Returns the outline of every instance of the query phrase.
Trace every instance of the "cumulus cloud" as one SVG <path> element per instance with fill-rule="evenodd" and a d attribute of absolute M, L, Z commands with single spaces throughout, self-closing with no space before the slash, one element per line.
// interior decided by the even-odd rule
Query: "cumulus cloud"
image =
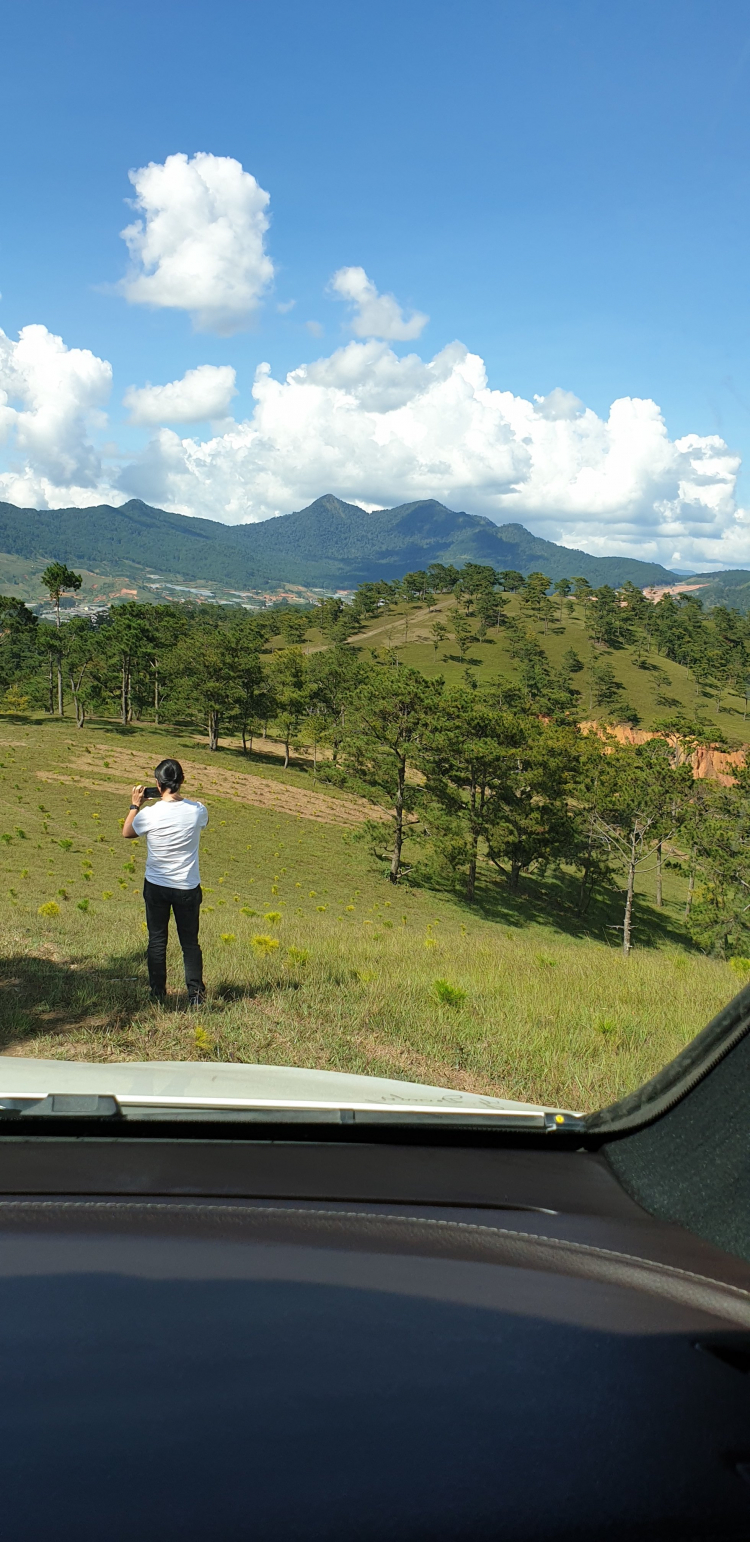
<path fill-rule="evenodd" d="M 106 423 L 102 409 L 111 388 L 112 366 L 86 349 L 67 348 L 61 338 L 49 332 L 42 324 L 23 327 L 15 343 L 0 330 L 0 441 L 8 446 L 10 469 L 0 473 L 0 497 L 23 506 L 53 506 L 98 503 L 103 482 L 102 464 L 92 436 Z"/>
<path fill-rule="evenodd" d="M 370 280 L 363 267 L 343 267 L 332 276 L 330 288 L 353 307 L 351 328 L 355 336 L 362 338 L 371 337 L 395 341 L 406 341 L 418 338 L 430 318 L 426 314 L 414 311 L 407 317 L 392 294 L 379 294 L 375 284 Z"/>
<path fill-rule="evenodd" d="M 187 310 L 196 329 L 229 335 L 246 327 L 274 276 L 273 265 L 264 248 L 269 196 L 236 159 L 198 152 L 192 159 L 181 153 L 128 173 L 136 193 L 135 207 L 140 216 L 121 232 L 130 253 L 132 268 L 119 287 L 130 303 Z"/>
<path fill-rule="evenodd" d="M 198 366 L 179 381 L 128 391 L 126 400 L 140 422 L 161 422 L 147 446 L 121 473 L 114 493 L 96 446 L 111 378 L 110 365 L 86 350 L 70 348 L 40 325 L 25 328 L 15 343 L 0 333 L 0 439 L 5 439 L 7 470 L 0 471 L 0 496 L 24 506 L 84 505 L 138 495 L 150 503 L 227 522 L 253 521 L 299 508 L 326 490 L 367 508 L 432 497 L 501 522 L 520 522 L 555 541 L 597 554 L 620 553 L 694 568 L 750 564 L 750 513 L 737 508 L 734 493 L 739 461 L 719 436 L 687 435 L 672 441 L 658 406 L 650 399 L 620 398 L 602 418 L 561 387 L 532 401 L 490 387 L 482 360 L 456 341 L 426 361 L 413 352 L 401 358 L 383 340 L 354 341 L 275 380 L 267 363 L 256 371 L 253 412 L 244 422 L 224 424 L 205 440 L 178 433 L 169 424 L 225 413 L 235 385 L 232 367 Z"/>
<path fill-rule="evenodd" d="M 192 423 L 225 418 L 232 398 L 236 393 L 236 372 L 230 365 L 214 366 L 205 364 L 188 371 L 180 379 L 161 386 L 128 387 L 122 402 L 128 410 L 131 423 L 143 425 L 153 425 L 165 423 Z"/>
<path fill-rule="evenodd" d="M 250 419 L 201 444 L 163 428 L 138 463 L 128 469 L 123 485 L 152 502 L 232 522 L 261 519 L 299 507 L 329 489 L 349 501 L 376 507 L 430 496 L 501 522 L 521 522 L 550 539 L 597 554 L 620 553 L 669 563 L 678 548 L 686 565 L 750 564 L 750 517 L 736 507 L 733 493 L 740 461 L 719 437 L 691 435 L 671 441 L 658 406 L 652 401 L 622 397 L 603 419 L 562 389 L 534 402 L 489 387 L 483 361 L 456 342 L 425 363 L 414 353 L 401 359 L 382 341 L 351 344 L 276 381 L 267 364 L 259 367 L 254 385 L 255 409 Z"/>
<path fill-rule="evenodd" d="M 584 408 L 584 404 L 571 392 L 556 386 L 547 396 L 534 396 L 534 408 L 540 416 L 552 420 L 568 420 L 577 417 Z"/>

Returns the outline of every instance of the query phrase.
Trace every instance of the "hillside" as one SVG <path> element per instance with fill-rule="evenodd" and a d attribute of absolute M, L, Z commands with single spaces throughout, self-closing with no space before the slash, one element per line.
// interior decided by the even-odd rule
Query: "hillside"
<path fill-rule="evenodd" d="M 0 552 L 32 560 L 54 558 L 70 565 L 83 565 L 91 571 L 129 573 L 152 571 L 168 577 L 181 577 L 220 583 L 241 582 L 250 577 L 250 561 L 246 562 L 248 573 L 237 571 L 242 559 L 237 549 L 236 527 L 159 510 L 134 499 L 117 509 L 109 505 L 51 510 L 20 509 L 7 503 L 0 503 Z M 266 575 L 253 569 L 252 578 L 262 581 Z"/>
<path fill-rule="evenodd" d="M 619 883 L 595 899 L 584 921 L 574 916 L 557 873 L 548 892 L 542 876 L 529 875 L 519 896 L 487 884 L 470 907 L 449 893 L 386 885 L 364 842 L 350 840 L 350 826 L 319 818 L 313 767 L 299 758 L 286 773 L 273 755 L 225 750 L 214 756 L 190 729 L 171 730 L 170 748 L 185 764 L 191 794 L 206 798 L 212 819 L 200 851 L 204 894 L 200 930 L 210 999 L 199 1020 L 190 1012 L 175 969 L 165 1007 L 150 1004 L 141 929 L 143 853 L 134 841 L 124 870 L 117 823 L 132 782 L 164 753 L 164 730 L 141 724 L 120 741 L 105 721 L 89 722 L 72 746 L 70 722 L 37 716 L 20 723 L 0 719 L 0 803 L 7 832 L 23 817 L 27 840 L 0 843 L 0 983 L 3 987 L 2 1053 L 86 1060 L 210 1060 L 302 1065 L 419 1080 L 448 1087 L 592 1108 L 611 1102 L 658 1071 L 737 990 L 738 977 L 727 964 L 688 952 L 682 920 L 685 876 L 666 868 L 663 910 L 653 907 L 654 873 L 639 871 L 636 883 L 636 949 L 628 960 L 611 944 L 621 905 Z M 443 1007 L 435 991 L 438 978 L 456 987 L 456 1005 Z M 105 839 L 90 846 L 93 815 Z M 273 950 L 257 946 L 271 925 Z"/>
<path fill-rule="evenodd" d="M 327 494 L 303 510 L 259 523 L 233 526 L 163 511 L 133 499 L 118 509 L 108 505 L 83 509 L 33 510 L 0 503 L 0 553 L 35 565 L 53 558 L 92 572 L 143 580 L 152 572 L 168 579 L 229 587 L 236 591 L 285 583 L 326 588 L 351 588 L 364 581 L 395 578 L 435 561 L 460 565 L 469 560 L 527 572 L 542 570 L 552 578 L 582 575 L 593 585 L 622 583 L 628 578 L 639 585 L 670 582 L 675 576 L 659 565 L 620 557 L 599 558 L 543 540 L 516 523 L 497 527 L 490 519 L 451 510 L 435 500 L 424 500 L 370 513 Z"/>
<path fill-rule="evenodd" d="M 237 535 L 259 564 L 272 568 L 283 564 L 284 576 L 291 581 L 351 587 L 362 582 L 400 577 L 406 571 L 425 568 L 431 562 L 452 563 L 459 566 L 468 561 L 491 564 L 498 569 L 515 568 L 524 574 L 540 569 L 553 578 L 584 575 L 595 587 L 607 582 L 617 586 L 629 578 L 640 585 L 671 581 L 666 569 L 658 565 L 620 557 L 600 558 L 535 537 L 518 523 L 499 526 L 485 517 L 452 511 L 434 498 L 368 513 L 329 494 L 318 499 L 304 510 L 263 523 L 238 527 Z"/>
<path fill-rule="evenodd" d="M 661 655 L 656 648 L 644 655 L 630 645 L 605 650 L 591 649 L 582 605 L 576 603 L 564 609 L 561 616 L 549 624 L 548 630 L 525 611 L 517 596 L 512 596 L 503 614 L 531 631 L 553 667 L 560 670 L 571 648 L 583 665 L 572 679 L 580 694 L 578 713 L 583 720 L 600 717 L 590 665 L 607 658 L 621 687 L 616 704 L 633 706 L 639 716 L 641 728 L 648 730 L 665 718 L 679 713 L 709 734 L 719 730 L 731 750 L 747 745 L 750 724 L 746 699 L 729 686 L 717 697 L 716 689 L 702 688 L 686 667 Z M 509 627 L 491 628 L 482 639 L 475 635 L 463 660 L 452 632 L 456 606 L 453 596 L 438 596 L 432 606 L 402 602 L 389 606 L 385 615 L 368 623 L 348 640 L 360 653 L 390 651 L 403 664 L 417 669 L 430 679 L 441 675 L 450 686 L 462 685 L 469 677 L 479 686 L 500 680 L 514 684 L 519 678 L 519 664 L 513 650 L 513 636 Z M 436 622 L 442 622 L 447 634 L 437 641 L 433 629 Z M 319 633 L 310 634 L 313 647 L 325 642 Z"/>
<path fill-rule="evenodd" d="M 687 582 L 701 586 L 698 593 L 705 609 L 711 609 L 718 605 L 724 605 L 735 608 L 743 613 L 750 611 L 750 570 L 729 570 L 691 575 Z"/>

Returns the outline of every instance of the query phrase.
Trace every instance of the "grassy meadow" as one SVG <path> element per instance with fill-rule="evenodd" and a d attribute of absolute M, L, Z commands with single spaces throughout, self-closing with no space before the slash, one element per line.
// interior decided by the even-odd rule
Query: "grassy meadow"
<path fill-rule="evenodd" d="M 509 682 L 517 678 L 518 666 L 508 652 L 509 639 L 503 628 L 491 630 L 484 640 L 472 642 L 463 662 L 452 634 L 435 648 L 430 628 L 438 621 L 451 630 L 455 601 L 452 596 L 437 596 L 433 606 L 405 602 L 390 606 L 387 613 L 351 638 L 352 645 L 362 650 L 393 649 L 404 664 L 418 669 L 427 676 L 443 675 L 449 684 L 464 684 L 466 669 L 480 685 L 501 676 Z M 654 722 L 679 712 L 691 717 L 697 712 L 709 729 L 713 724 L 722 731 L 731 747 L 741 747 L 750 737 L 750 726 L 744 698 L 727 690 L 718 705 L 714 695 L 703 691 L 683 666 L 658 654 L 655 642 L 650 653 L 637 662 L 632 646 L 596 652 L 598 659 L 605 657 L 613 666 L 616 678 L 622 683 L 627 702 L 638 711 L 642 728 L 650 728 Z M 564 605 L 562 618 L 549 621 L 548 628 L 527 613 L 516 594 L 511 596 L 505 613 L 534 634 L 554 667 L 560 667 L 566 650 L 573 648 L 585 666 L 591 651 L 580 605 L 572 603 L 572 615 Z M 581 671 L 573 679 L 581 694 L 579 714 L 582 719 L 600 715 L 590 696 L 589 672 Z"/>
<path fill-rule="evenodd" d="M 565 895 L 528 879 L 518 900 L 489 885 L 470 908 L 452 896 L 389 883 L 359 835 L 363 805 L 315 785 L 310 767 L 301 761 L 284 773 L 270 744 L 248 760 L 231 746 L 212 756 L 194 732 L 91 722 L 79 733 L 69 720 L 3 718 L 0 730 L 0 1054 L 89 1060 L 210 1059 L 304 1065 L 408 1079 L 585 1109 L 606 1104 L 652 1074 L 696 1033 L 742 984 L 730 966 L 691 951 L 679 925 L 684 882 L 668 871 L 662 912 L 638 895 L 634 953 L 625 961 L 617 947 L 618 895 L 582 922 L 575 918 Z M 211 813 L 200 856 L 204 896 L 201 929 L 209 1001 L 197 1017 L 188 1013 L 176 936 L 170 939 L 168 1004 L 162 1010 L 148 1001 L 142 896 L 145 843 L 122 841 L 120 830 L 133 782 L 151 780 L 153 766 L 164 754 L 176 754 L 187 767 L 186 793 L 203 797 Z"/>

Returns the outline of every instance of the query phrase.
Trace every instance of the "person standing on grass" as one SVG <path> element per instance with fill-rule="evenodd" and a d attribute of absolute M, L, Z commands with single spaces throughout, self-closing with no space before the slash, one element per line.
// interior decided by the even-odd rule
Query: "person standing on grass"
<path fill-rule="evenodd" d="M 199 865 L 200 832 L 208 824 L 208 811 L 203 803 L 183 798 L 180 790 L 185 778 L 180 762 L 165 758 L 154 770 L 160 801 L 145 809 L 146 787 L 137 784 L 132 791 L 132 801 L 121 832 L 126 840 L 146 835 L 147 857 L 143 890 L 148 932 L 147 964 L 152 1001 L 164 1002 L 166 995 L 166 959 L 170 911 L 173 911 L 183 955 L 186 984 L 190 1007 L 199 1007 L 205 1000 L 202 953 L 198 939 L 201 898 Z"/>

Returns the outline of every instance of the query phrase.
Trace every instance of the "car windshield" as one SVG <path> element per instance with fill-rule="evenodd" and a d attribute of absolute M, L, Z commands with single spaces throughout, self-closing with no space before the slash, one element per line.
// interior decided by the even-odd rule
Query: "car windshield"
<path fill-rule="evenodd" d="M 0 337 L 0 1109 L 16 1115 L 59 1095 L 200 1115 L 207 1108 L 331 1115 L 562 1121 L 607 1106 L 653 1076 L 750 980 L 750 549 L 738 482 L 747 418 L 731 363 L 747 280 L 724 262 L 740 221 L 730 166 L 748 111 L 727 60 L 741 57 L 738 11 L 697 9 L 694 36 L 678 38 L 658 7 L 643 50 L 639 15 L 580 7 L 352 8 L 342 31 L 338 7 L 243 7 L 223 1 L 186 7 L 194 22 L 177 44 L 165 10 L 148 19 L 149 60 L 121 43 L 114 16 L 72 3 L 38 36 L 34 7 L 13 18 L 1 112 L 30 135 L 22 167 L 5 165 L 7 333 Z M 713 188 L 712 234 L 698 256 L 680 233 L 705 228 L 706 179 Z M 45 82 L 28 122 L 32 55 Z M 230 49 L 205 47 L 204 26 L 232 39 Z M 56 73 L 61 48 L 71 74 L 62 95 Z M 59 199 L 76 165 L 76 198 Z"/>

